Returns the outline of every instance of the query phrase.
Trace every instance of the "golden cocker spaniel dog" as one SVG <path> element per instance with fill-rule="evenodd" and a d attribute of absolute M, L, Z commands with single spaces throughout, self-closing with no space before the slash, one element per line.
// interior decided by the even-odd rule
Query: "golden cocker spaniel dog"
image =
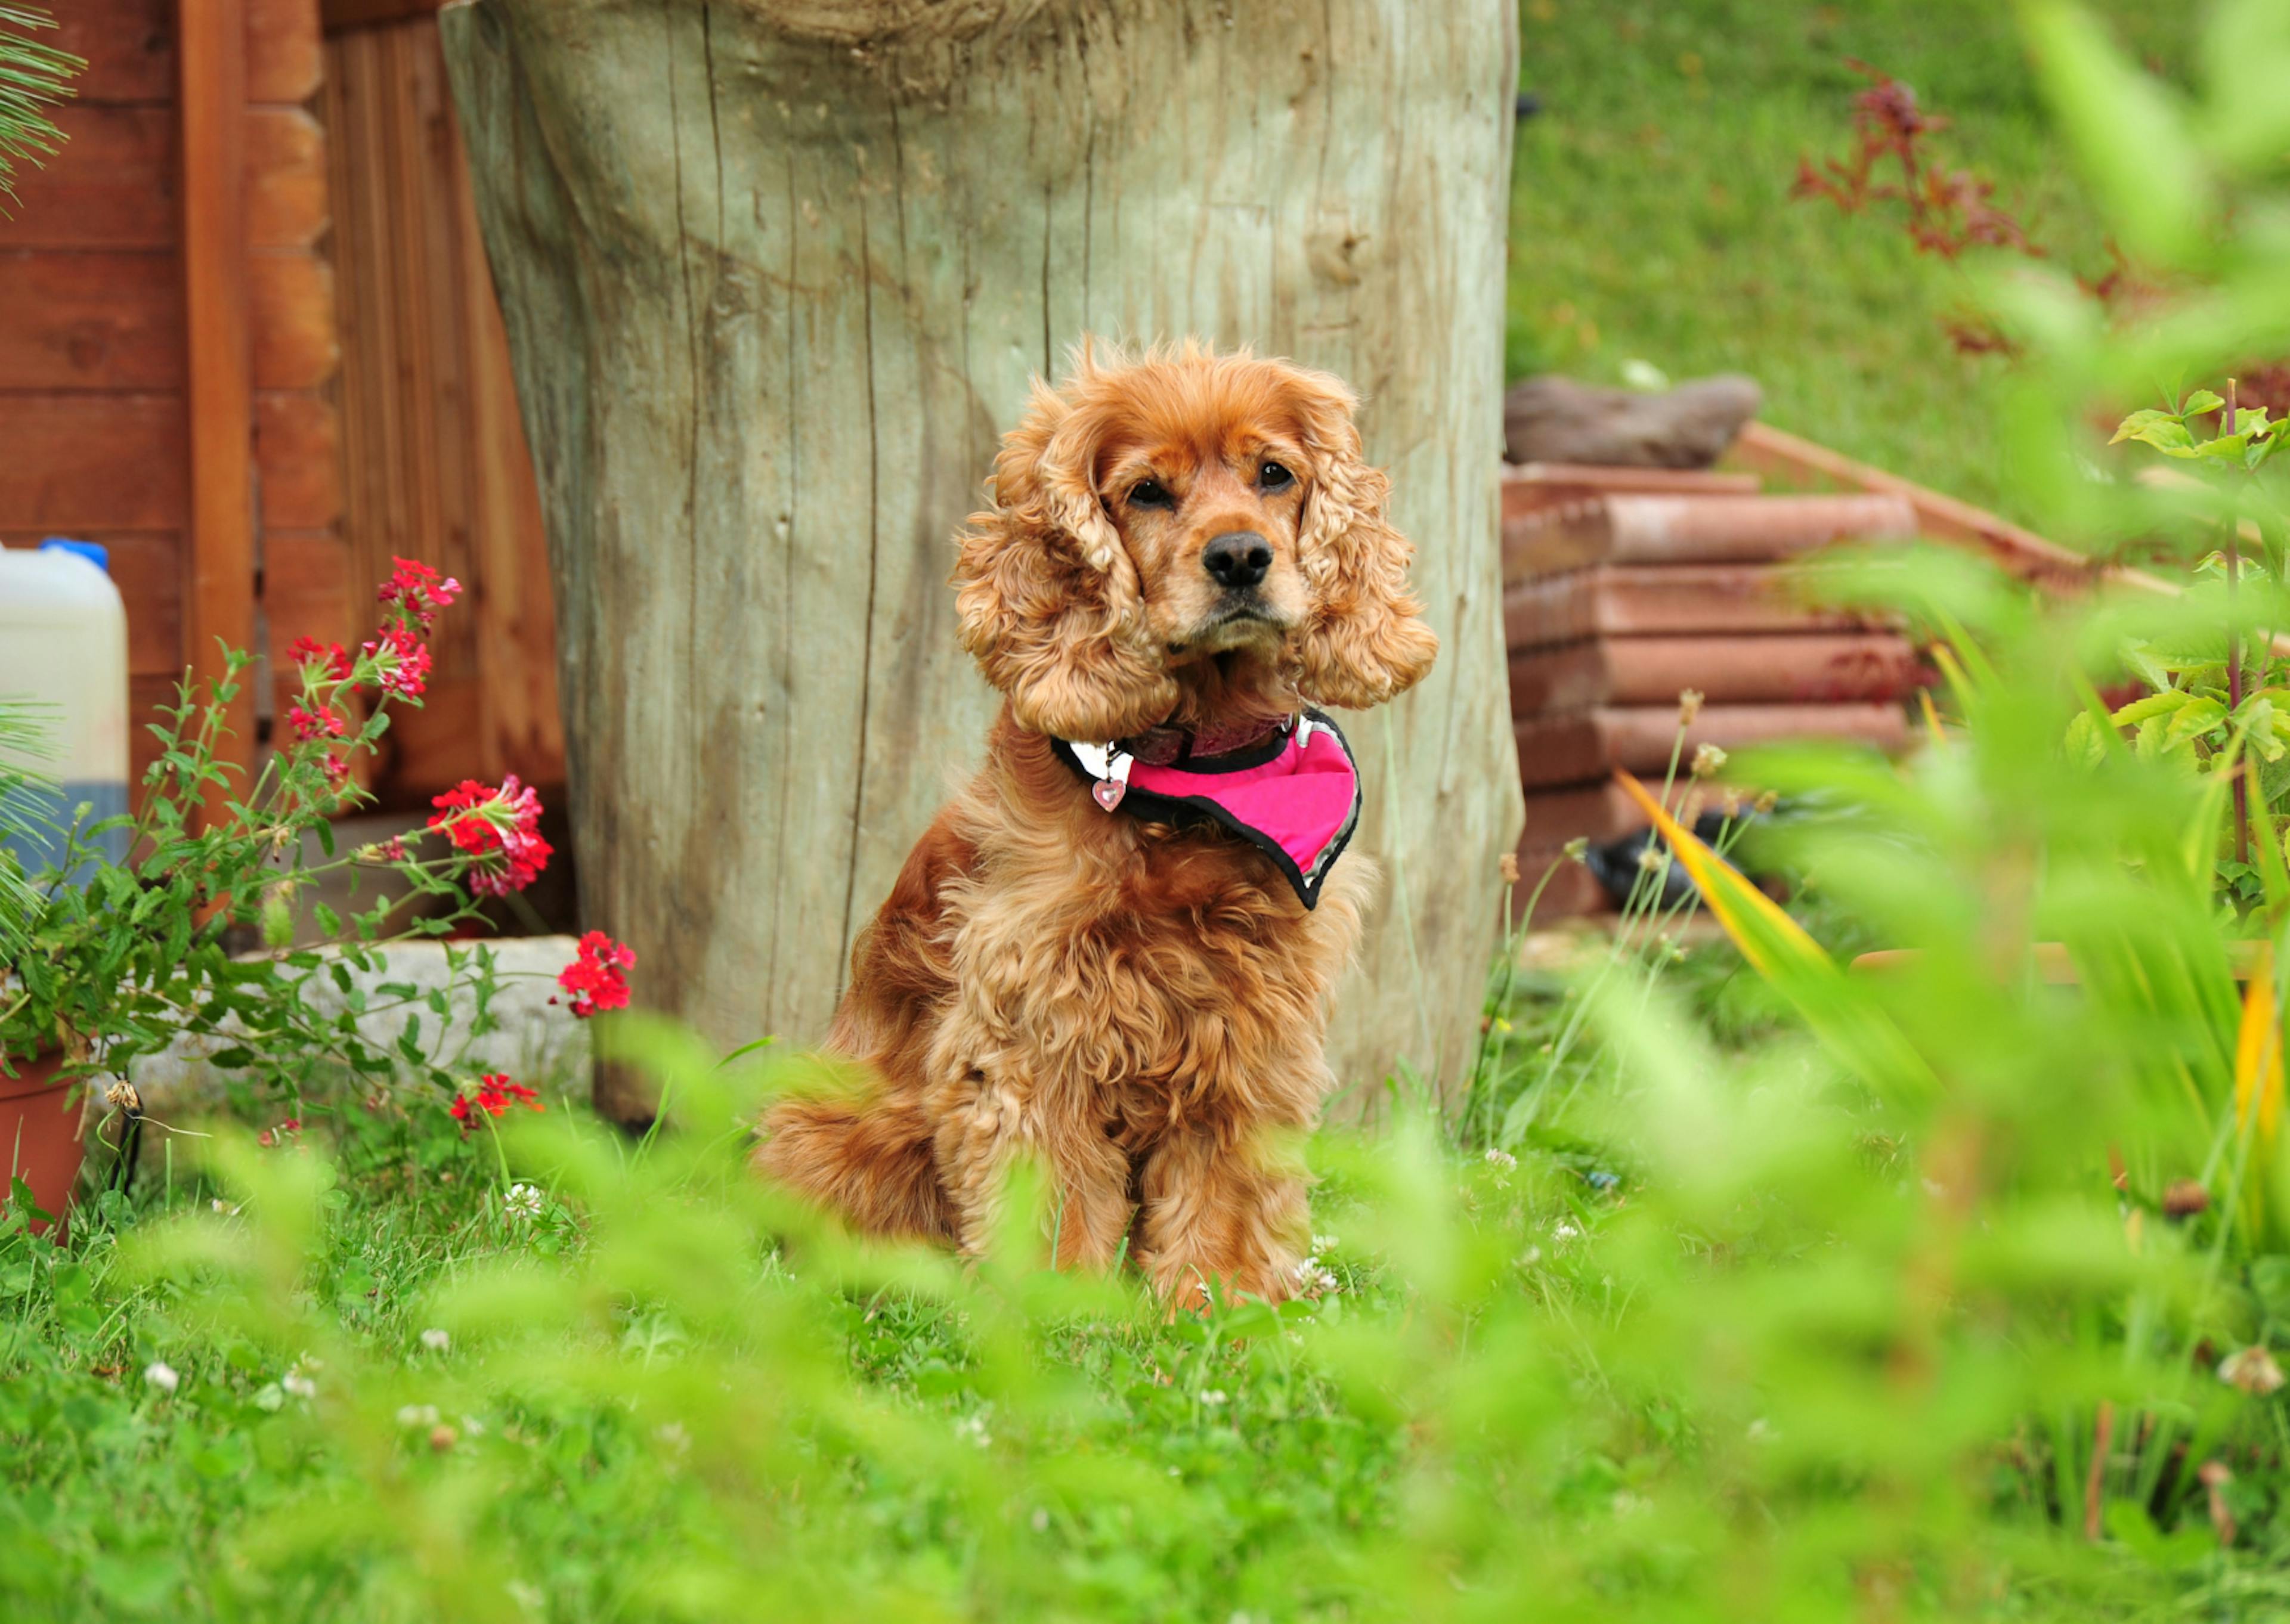
<path fill-rule="evenodd" d="M 1291 1141 L 1309 1129 L 1333 1080 L 1322 1052 L 1332 987 L 1355 946 L 1376 875 L 1365 858 L 1337 863 L 1359 813 L 1357 775 L 1340 730 L 1313 707 L 1373 708 L 1422 677 L 1438 646 L 1407 586 L 1412 546 L 1385 521 L 1388 479 L 1363 461 L 1350 390 L 1325 373 L 1191 344 L 1137 357 L 1080 355 L 1057 391 L 1040 387 L 995 463 L 991 508 L 969 519 L 954 574 L 962 641 L 1005 700 L 980 773 L 931 824 L 853 955 L 851 980 L 826 1044 L 867 1080 L 857 1094 L 782 1099 L 767 1115 L 761 1167 L 876 1234 L 947 1238 L 973 1253 L 986 1243 L 1013 1158 L 1035 1156 L 1056 1180 L 1058 1263 L 1109 1266 L 1125 1252 L 1173 1302 L 1198 1303 L 1207 1282 L 1271 1301 L 1293 1293 L 1309 1234 L 1304 1179 Z"/>

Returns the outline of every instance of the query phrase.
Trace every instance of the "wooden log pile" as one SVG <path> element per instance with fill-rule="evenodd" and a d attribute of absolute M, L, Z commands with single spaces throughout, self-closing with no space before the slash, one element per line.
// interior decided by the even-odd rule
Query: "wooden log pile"
<path fill-rule="evenodd" d="M 1894 493 L 1765 494 L 1755 475 L 1532 464 L 1507 469 L 1504 484 L 1505 614 L 1514 726 L 1527 807 L 1519 864 L 1530 887 L 1577 836 L 1597 843 L 1643 827 L 1645 817 L 1611 785 L 1614 768 L 1659 778 L 1680 746 L 1680 692 L 1696 691 L 1705 700 L 1683 735 L 1682 763 L 1705 742 L 1728 749 L 1793 738 L 1839 736 L 1895 750 L 1908 740 L 1904 701 L 1920 682 L 1918 654 L 1897 628 L 1799 602 L 1788 588 L 1788 564 L 1838 540 L 1910 536 L 1918 526 L 1911 505 Z M 1538 917 L 1604 912 L 1613 902 L 1581 865 L 1562 862 L 1538 908 Z"/>

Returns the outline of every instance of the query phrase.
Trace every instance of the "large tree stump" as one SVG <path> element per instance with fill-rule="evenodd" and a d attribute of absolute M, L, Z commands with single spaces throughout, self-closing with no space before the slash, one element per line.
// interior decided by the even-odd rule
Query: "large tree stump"
<path fill-rule="evenodd" d="M 1357 975 L 1337 1012 L 1335 1063 L 1346 1082 L 1375 1083 L 1395 1061 L 1451 1077 L 1469 1050 L 1497 916 L 1496 866 L 1522 815 L 1506 696 L 1497 544 L 1505 217 L 1517 39 L 1510 1 L 1333 0 L 1298 9 L 1142 0 L 481 0 L 446 10 L 442 23 L 549 532 L 584 916 L 637 948 L 640 1001 L 685 1016 L 717 1042 L 821 1036 L 845 973 L 847 950 L 953 780 L 975 763 L 995 702 L 955 642 L 949 542 L 1035 373 L 1056 373 L 1077 338 L 1205 336 L 1333 370 L 1365 393 L 1367 451 L 1393 475 L 1393 517 L 1421 548 L 1415 580 L 1445 647 L 1434 676 L 1393 708 L 1349 724 L 1370 774 L 1365 840 L 1389 876 Z M 599 1103 L 623 1116 L 646 1108 L 610 1078 Z"/>

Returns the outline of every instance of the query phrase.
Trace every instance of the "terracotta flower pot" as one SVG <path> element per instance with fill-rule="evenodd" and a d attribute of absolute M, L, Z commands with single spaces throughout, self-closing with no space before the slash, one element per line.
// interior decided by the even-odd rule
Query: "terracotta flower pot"
<path fill-rule="evenodd" d="M 0 1155 L 6 1156 L 8 1179 L 24 1178 L 37 1207 L 62 1218 L 84 1160 L 83 1114 L 73 1096 L 72 1084 L 58 1077 L 64 1058 L 58 1054 L 18 1062 L 14 1077 L 0 1076 Z"/>

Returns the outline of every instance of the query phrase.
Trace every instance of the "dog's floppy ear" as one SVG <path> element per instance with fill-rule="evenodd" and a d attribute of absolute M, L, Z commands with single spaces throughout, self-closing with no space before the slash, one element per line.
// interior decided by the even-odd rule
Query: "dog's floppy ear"
<path fill-rule="evenodd" d="M 1330 375 L 1298 370 L 1289 383 L 1290 403 L 1314 463 L 1299 540 L 1301 571 L 1314 599 L 1307 620 L 1291 644 L 1292 679 L 1306 697 L 1333 707 L 1360 710 L 1387 701 L 1409 688 L 1429 670 L 1437 652 L 1438 638 L 1425 623 L 1406 577 L 1414 548 L 1384 518 L 1389 480 L 1365 463 L 1353 414 L 1356 399 L 1341 382 Z"/>
<path fill-rule="evenodd" d="M 1067 740 L 1103 743 L 1138 732 L 1164 720 L 1177 703 L 1178 692 L 1150 640 L 1137 571 L 1094 490 L 1093 466 L 1099 433 L 1093 420 L 1037 384 L 1025 420 L 1005 437 L 994 474 L 994 507 L 968 519 L 954 574 L 961 642 L 1026 728 Z"/>

